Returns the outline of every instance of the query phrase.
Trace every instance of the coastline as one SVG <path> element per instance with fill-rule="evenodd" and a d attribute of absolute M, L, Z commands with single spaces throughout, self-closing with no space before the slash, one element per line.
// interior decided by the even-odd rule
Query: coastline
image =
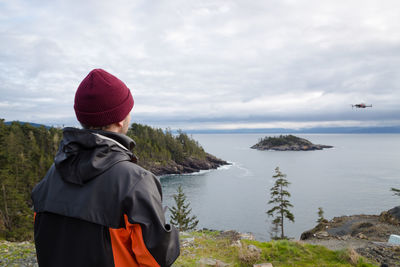
<path fill-rule="evenodd" d="M 183 160 L 182 162 L 178 163 L 174 161 L 171 161 L 164 165 L 158 164 L 154 164 L 144 168 L 146 168 L 150 171 L 157 176 L 174 175 L 188 174 L 197 173 L 203 170 L 209 170 L 216 169 L 222 166 L 226 165 L 230 165 L 232 164 L 224 160 L 218 158 L 212 155 L 207 153 L 205 158 L 201 159 L 190 157 Z"/>

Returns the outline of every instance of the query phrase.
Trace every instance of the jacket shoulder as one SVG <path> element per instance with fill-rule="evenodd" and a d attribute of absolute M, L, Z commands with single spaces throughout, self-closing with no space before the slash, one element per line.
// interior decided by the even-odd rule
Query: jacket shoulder
<path fill-rule="evenodd" d="M 139 182 L 144 179 L 149 180 L 153 180 L 157 183 L 159 183 L 159 180 L 154 174 L 138 165 L 132 162 L 126 161 L 121 161 L 108 170 L 107 173 L 110 177 L 118 177 L 118 183 L 126 184 L 129 188 L 126 189 L 131 189 Z"/>

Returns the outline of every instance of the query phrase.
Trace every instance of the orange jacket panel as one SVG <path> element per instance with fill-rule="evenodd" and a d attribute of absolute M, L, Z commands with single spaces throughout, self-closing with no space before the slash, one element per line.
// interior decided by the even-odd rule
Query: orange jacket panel
<path fill-rule="evenodd" d="M 148 250 L 144 242 L 141 228 L 139 224 L 130 224 L 128 220 L 126 214 L 125 217 L 126 228 L 116 229 L 109 229 L 110 231 L 111 240 L 113 252 L 115 267 L 132 267 L 136 266 L 151 267 L 159 267 L 159 265 Z"/>

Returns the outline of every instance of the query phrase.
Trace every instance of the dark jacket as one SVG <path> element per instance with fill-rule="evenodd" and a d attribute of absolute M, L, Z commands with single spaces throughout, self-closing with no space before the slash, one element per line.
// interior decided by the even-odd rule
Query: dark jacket
<path fill-rule="evenodd" d="M 107 267 L 112 266 L 170 266 L 179 255 L 179 242 L 177 230 L 165 222 L 164 212 L 161 204 L 162 198 L 160 182 L 154 175 L 134 163 L 136 158 L 130 151 L 134 145 L 133 140 L 124 135 L 105 131 L 83 130 L 72 128 L 64 128 L 63 139 L 53 164 L 42 181 L 33 189 L 32 198 L 34 204 L 35 218 L 34 232 L 38 260 L 40 267 L 85 266 Z"/>

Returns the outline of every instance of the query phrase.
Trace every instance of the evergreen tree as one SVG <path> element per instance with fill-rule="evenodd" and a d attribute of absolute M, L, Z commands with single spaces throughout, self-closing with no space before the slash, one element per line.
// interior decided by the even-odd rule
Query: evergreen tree
<path fill-rule="evenodd" d="M 61 135 L 61 131 L 58 129 L 49 130 L 44 127 L 35 127 L 25 123 L 12 122 L 11 125 L 6 125 L 3 119 L 0 119 L 0 238 L 5 238 L 12 241 L 19 240 L 27 240 L 33 238 L 32 224 L 33 220 L 32 202 L 30 196 L 32 189 L 36 183 L 41 180 L 52 163 L 55 152 L 53 148 L 52 140 L 55 134 Z"/>
<path fill-rule="evenodd" d="M 151 170 L 151 167 L 156 165 L 161 166 L 167 166 L 172 163 L 177 163 L 179 164 L 184 163 L 186 158 L 206 159 L 206 153 L 202 147 L 194 140 L 181 131 L 179 131 L 177 136 L 173 135 L 170 129 L 163 130 L 144 125 L 133 123 L 127 134 L 130 137 L 136 141 L 135 152 L 139 158 L 138 164 L 143 167 Z"/>
<path fill-rule="evenodd" d="M 321 206 L 320 208 L 319 206 L 318 211 L 318 218 L 317 223 L 326 223 L 327 221 L 324 217 L 324 212 Z"/>
<path fill-rule="evenodd" d="M 175 226 L 180 231 L 184 231 L 193 230 L 197 225 L 199 221 L 198 221 L 196 216 L 189 216 L 192 210 L 190 207 L 189 209 L 190 203 L 186 203 L 186 197 L 183 191 L 182 186 L 179 186 L 177 190 L 177 194 L 173 196 L 175 201 L 176 207 L 169 208 L 169 209 L 171 213 L 171 224 Z"/>
<path fill-rule="evenodd" d="M 33 239 L 33 216 L 31 194 L 33 188 L 45 175 L 47 171 L 52 164 L 62 136 L 62 130 L 57 128 L 36 127 L 26 123 L 14 122 L 7 124 L 0 117 L 0 239 L 15 241 L 29 240 Z M 133 124 L 128 133 L 136 142 L 135 152 L 139 155 L 139 165 L 146 168 L 153 166 L 167 165 L 174 161 L 179 162 L 189 158 L 206 159 L 206 154 L 203 148 L 195 141 L 182 132 L 175 136 L 168 130 L 156 129 L 145 125 Z"/>
<path fill-rule="evenodd" d="M 294 223 L 294 215 L 289 211 L 289 207 L 293 207 L 293 205 L 289 202 L 288 198 L 292 195 L 285 189 L 291 183 L 286 180 L 286 175 L 280 172 L 279 167 L 275 167 L 275 175 L 273 175 L 274 180 L 276 178 L 274 186 L 270 190 L 271 200 L 267 203 L 275 205 L 271 209 L 266 212 L 269 216 L 274 217 L 273 224 L 279 225 L 281 232 L 281 239 L 285 238 L 284 231 L 284 218 L 286 218 Z"/>
<path fill-rule="evenodd" d="M 270 227 L 270 238 L 273 240 L 279 239 L 278 235 L 279 233 L 280 228 L 279 230 L 279 228 L 280 224 L 279 226 L 279 221 L 275 220 L 274 219 Z"/>

